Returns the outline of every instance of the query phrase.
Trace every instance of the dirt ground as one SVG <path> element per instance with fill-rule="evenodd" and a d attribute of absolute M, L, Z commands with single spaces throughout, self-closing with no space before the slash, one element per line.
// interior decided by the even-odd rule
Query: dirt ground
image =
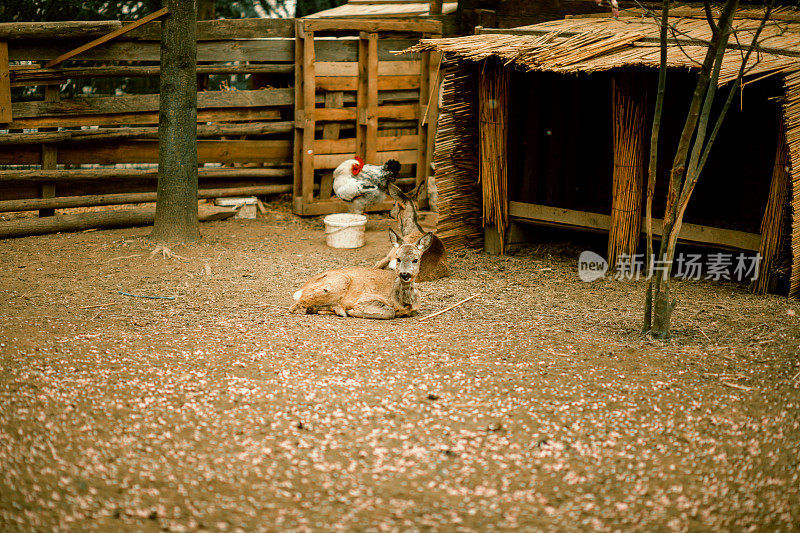
<path fill-rule="evenodd" d="M 675 282 L 679 302 L 671 343 L 644 339 L 638 334 L 644 283 L 610 280 L 582 283 L 576 275 L 576 260 L 582 244 L 533 243 L 500 258 L 465 250 L 451 254 L 452 278 L 421 284 L 423 316 L 477 293 L 477 298 L 426 322 L 414 318 L 380 321 L 287 313 L 291 293 L 313 274 L 335 266 L 370 265 L 387 250 L 386 220 L 371 219 L 365 247 L 355 250 L 327 249 L 319 219 L 301 220 L 287 213 L 284 206 L 257 220 L 204 223 L 199 244 L 173 250 L 186 260 L 150 256 L 147 227 L 0 240 L 0 531 L 263 531 L 722 530 L 788 531 L 800 528 L 800 304 L 778 296 L 756 297 L 736 283 Z M 138 298 L 119 294 L 174 296 L 174 300 Z"/>

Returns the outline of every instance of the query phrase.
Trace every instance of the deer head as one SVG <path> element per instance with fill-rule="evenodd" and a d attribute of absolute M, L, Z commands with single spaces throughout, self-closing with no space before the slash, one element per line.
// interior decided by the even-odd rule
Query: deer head
<path fill-rule="evenodd" d="M 427 233 L 414 244 L 405 243 L 402 239 L 395 231 L 390 229 L 390 239 L 392 244 L 395 248 L 395 258 L 389 266 L 395 270 L 401 283 L 408 284 L 412 284 L 419 273 L 420 265 L 420 261 L 423 253 L 430 247 L 433 237 L 433 233 Z"/>

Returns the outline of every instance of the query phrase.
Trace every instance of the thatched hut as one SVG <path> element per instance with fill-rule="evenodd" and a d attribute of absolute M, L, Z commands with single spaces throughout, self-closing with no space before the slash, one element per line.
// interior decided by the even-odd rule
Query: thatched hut
<path fill-rule="evenodd" d="M 484 234 L 502 247 L 509 220 L 609 233 L 609 257 L 635 252 L 642 236 L 643 187 L 660 51 L 657 25 L 650 19 L 628 13 L 616 20 L 609 17 L 570 18 L 507 30 L 487 29 L 468 37 L 423 40 L 411 50 L 443 52 L 444 91 L 434 158 L 439 199 L 439 232 L 451 247 L 483 245 Z M 791 296 L 800 295 L 800 16 L 779 10 L 763 31 L 759 53 L 752 54 L 741 94 L 726 120 L 686 215 L 681 237 L 686 243 L 762 253 L 759 292 L 773 285 L 781 263 L 791 264 Z M 666 110 L 679 109 L 680 114 L 666 112 L 661 132 L 659 169 L 654 214 L 662 213 L 667 178 L 694 81 L 711 35 L 703 12 L 683 7 L 671 22 L 675 29 L 669 40 Z M 722 86 L 736 78 L 751 34 L 759 24 L 756 13 L 741 12 L 734 22 L 739 36 L 731 41 L 719 81 Z M 661 221 L 654 221 L 656 235 Z"/>

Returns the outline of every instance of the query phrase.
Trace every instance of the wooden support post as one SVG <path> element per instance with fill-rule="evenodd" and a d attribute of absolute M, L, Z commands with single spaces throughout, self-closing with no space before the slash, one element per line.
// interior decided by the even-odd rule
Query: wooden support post
<path fill-rule="evenodd" d="M 41 170 L 53 170 L 57 169 L 57 148 L 52 144 L 42 144 L 41 149 Z M 57 85 L 45 85 L 44 96 L 45 102 L 57 102 L 60 98 L 60 87 Z M 55 182 L 42 182 L 40 185 L 40 198 L 51 198 L 55 197 L 56 191 L 56 186 Z M 51 208 L 39 209 L 39 216 L 43 217 L 55 215 L 55 209 Z M 39 130 L 47 132 L 50 128 Z"/>
<path fill-rule="evenodd" d="M 430 0 L 429 5 L 429 15 L 433 16 L 438 15 L 442 15 L 443 5 L 443 0 Z"/>
<path fill-rule="evenodd" d="M 319 197 L 320 200 L 328 200 L 332 197 L 333 172 L 325 172 L 321 179 Z M 343 99 L 344 93 L 340 91 L 333 91 L 325 93 L 325 108 L 339 109 L 343 108 Z M 340 124 L 337 122 L 326 122 L 323 127 L 323 131 L 322 135 L 323 139 L 338 139 L 340 132 Z"/>
<path fill-rule="evenodd" d="M 159 118 L 159 172 L 155 221 L 151 239 L 159 243 L 182 243 L 195 241 L 199 237 L 198 220 L 197 92 L 196 62 L 197 38 L 196 4 L 193 0 L 165 0 L 169 13 L 163 21 L 161 36 L 161 62 Z"/>
<path fill-rule="evenodd" d="M 357 154 L 363 158 L 367 163 L 375 164 L 377 151 L 378 109 L 378 54 L 377 50 L 378 34 L 361 32 L 359 42 L 358 70 L 359 74 L 357 98 Z"/>
<path fill-rule="evenodd" d="M 789 166 L 789 150 L 786 140 L 783 121 L 778 124 L 779 136 L 768 200 L 763 217 L 761 227 L 761 241 L 759 249 L 760 261 L 758 277 L 753 286 L 753 293 L 762 294 L 775 290 L 778 278 L 774 273 L 775 264 L 780 255 L 785 234 L 787 210 L 789 205 L 790 175 L 788 170 Z"/>
<path fill-rule="evenodd" d="M 316 124 L 315 113 L 316 97 L 315 99 L 316 88 L 314 32 L 306 31 L 304 37 L 304 45 L 302 51 L 302 72 L 303 78 L 302 82 L 303 124 L 302 153 L 302 202 L 309 203 L 313 202 L 314 182 L 315 128 Z"/>
<path fill-rule="evenodd" d="M 647 113 L 645 95 L 635 87 L 630 74 L 616 74 L 612 79 L 612 131 L 614 164 L 612 180 L 612 206 L 607 255 L 610 270 L 615 267 L 621 255 L 633 256 L 636 252 L 641 232 L 642 191 L 644 180 L 644 170 L 645 122 Z"/>
<path fill-rule="evenodd" d="M 295 24 L 295 81 L 294 85 L 295 103 L 293 157 L 293 209 L 295 213 L 301 213 L 300 206 L 302 199 L 302 151 L 305 129 L 304 117 L 303 84 L 304 76 L 302 66 L 303 51 L 305 44 L 305 38 L 304 23 L 302 19 L 296 19 Z"/>
<path fill-rule="evenodd" d="M 12 120 L 12 110 L 10 76 L 8 45 L 6 41 L 0 41 L 0 124 L 5 123 L 10 123 Z"/>

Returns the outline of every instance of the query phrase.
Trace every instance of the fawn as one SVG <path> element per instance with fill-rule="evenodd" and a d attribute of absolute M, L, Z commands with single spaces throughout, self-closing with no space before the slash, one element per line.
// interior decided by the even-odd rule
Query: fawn
<path fill-rule="evenodd" d="M 434 236 L 430 233 L 425 234 L 414 244 L 406 243 L 391 229 L 390 236 L 396 259 L 394 269 L 388 270 L 354 267 L 332 270 L 316 275 L 306 282 L 301 289 L 294 294 L 295 303 L 289 308 L 291 312 L 304 314 L 327 310 L 335 312 L 338 316 L 349 316 L 362 318 L 389 319 L 415 315 L 418 310 L 419 292 L 415 284 L 423 254 L 429 247 Z"/>
<path fill-rule="evenodd" d="M 403 242 L 410 244 L 417 243 L 426 233 L 419 223 L 418 218 L 418 209 L 416 200 L 425 184 L 421 184 L 409 194 L 403 193 L 397 186 L 389 184 L 389 193 L 395 202 L 390 215 L 398 221 Z M 429 246 L 422 256 L 419 274 L 416 281 L 422 282 L 434 280 L 451 275 L 447 264 L 446 251 L 442 242 L 437 236 L 433 235 Z M 392 248 L 386 256 L 375 264 L 375 268 L 383 269 L 388 266 L 393 269 L 392 262 L 396 260 L 397 248 Z"/>

